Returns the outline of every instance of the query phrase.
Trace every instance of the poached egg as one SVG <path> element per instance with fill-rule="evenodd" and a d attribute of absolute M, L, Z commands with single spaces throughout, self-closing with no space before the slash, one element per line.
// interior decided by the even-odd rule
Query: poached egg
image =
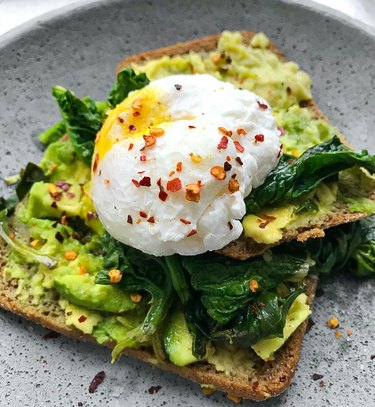
<path fill-rule="evenodd" d="M 241 220 L 246 211 L 244 199 L 255 188 L 263 183 L 266 177 L 278 162 L 281 152 L 279 133 L 269 106 L 265 101 L 253 93 L 235 88 L 232 84 L 222 82 L 209 75 L 173 75 L 152 82 L 142 89 L 130 93 L 126 99 L 110 112 L 97 136 L 92 169 L 92 198 L 99 217 L 105 228 L 115 239 L 149 254 L 158 256 L 175 254 L 195 255 L 208 251 L 220 249 L 240 236 L 243 230 Z"/>

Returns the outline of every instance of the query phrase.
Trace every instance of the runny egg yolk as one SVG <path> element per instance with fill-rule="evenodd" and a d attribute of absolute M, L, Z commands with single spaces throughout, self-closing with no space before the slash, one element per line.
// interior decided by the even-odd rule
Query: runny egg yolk
<path fill-rule="evenodd" d="M 166 123 L 171 121 L 171 117 L 165 104 L 160 99 L 161 94 L 155 88 L 147 87 L 137 91 L 133 92 L 122 102 L 111 111 L 97 135 L 95 148 L 98 159 L 102 159 L 114 144 L 129 138 L 137 139 L 149 134 L 152 128 L 156 128 L 162 123 Z"/>

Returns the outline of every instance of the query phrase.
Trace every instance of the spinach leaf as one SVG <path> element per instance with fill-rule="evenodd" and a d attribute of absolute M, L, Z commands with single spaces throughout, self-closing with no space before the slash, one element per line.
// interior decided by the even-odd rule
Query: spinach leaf
<path fill-rule="evenodd" d="M 304 258 L 300 258 L 289 255 L 274 255 L 271 260 L 267 262 L 262 259 L 251 259 L 247 261 L 237 261 L 213 254 L 201 255 L 203 256 L 185 257 L 182 260 L 183 267 L 190 273 L 192 286 L 201 296 L 201 300 L 206 309 L 209 316 L 220 326 L 224 326 L 241 310 L 254 300 L 259 292 L 268 291 L 276 288 L 280 282 L 291 281 L 301 281 L 307 274 L 309 267 Z M 251 280 L 256 281 L 258 287 L 254 293 L 249 286 Z"/>
<path fill-rule="evenodd" d="M 288 156 L 283 156 L 280 160 L 278 165 L 267 177 L 263 184 L 259 187 L 253 190 L 246 199 L 247 212 L 250 213 L 258 212 L 261 208 L 271 205 L 273 206 L 287 203 L 307 193 L 313 191 L 323 180 L 333 180 L 340 171 L 350 168 L 356 165 L 363 167 L 374 173 L 375 171 L 375 156 L 371 155 L 365 150 L 359 153 L 353 151 L 341 143 L 340 139 L 335 136 L 327 142 L 320 144 L 309 149 L 298 159 Z"/>
<path fill-rule="evenodd" d="M 65 89 L 59 86 L 54 86 L 52 92 L 58 103 L 66 132 L 69 136 L 78 155 L 86 164 L 91 165 L 91 162 L 94 149 L 94 141 L 102 123 L 104 112 L 98 108 L 94 101 L 89 98 L 80 99 L 74 95 L 71 91 Z"/>
<path fill-rule="evenodd" d="M 283 331 L 285 324 L 287 314 L 293 302 L 304 290 L 298 289 L 289 293 L 287 297 L 283 298 L 274 291 L 263 292 L 256 296 L 255 301 L 249 304 L 243 312 L 238 313 L 226 328 L 213 334 L 214 340 L 232 343 L 239 346 L 246 347 L 250 346 L 263 339 L 268 339 L 278 337 L 283 337 Z"/>
<path fill-rule="evenodd" d="M 129 332 L 126 338 L 115 347 L 113 357 L 115 358 L 121 353 L 124 348 L 137 343 L 150 341 L 151 337 L 156 333 L 160 325 L 163 321 L 171 305 L 174 298 L 174 293 L 167 268 L 164 258 L 155 257 L 143 253 L 135 249 L 127 247 L 116 241 L 107 234 L 102 237 L 102 244 L 104 251 L 104 270 L 100 271 L 96 278 L 96 284 L 111 284 L 109 276 L 109 271 L 114 268 L 122 271 L 123 277 L 121 281 L 115 285 L 126 292 L 133 293 L 139 292 L 150 295 L 150 307 L 144 320 L 142 325 Z"/>
<path fill-rule="evenodd" d="M 7 198 L 0 197 L 0 211 L 5 210 L 9 213 L 11 213 L 19 202 L 25 197 L 35 182 L 44 181 L 48 180 L 43 171 L 40 167 L 33 163 L 29 162 L 24 169 L 20 170 L 20 176 L 15 186 L 16 193 Z"/>
<path fill-rule="evenodd" d="M 145 73 L 135 74 L 134 70 L 130 67 L 126 67 L 121 70 L 117 75 L 117 79 L 112 86 L 107 100 L 109 104 L 113 107 L 120 103 L 127 97 L 130 92 L 144 87 L 149 84 L 149 80 Z"/>
<path fill-rule="evenodd" d="M 358 222 L 362 241 L 351 253 L 351 259 L 350 270 L 354 275 L 362 277 L 365 276 L 375 276 L 375 218 L 373 217 Z"/>

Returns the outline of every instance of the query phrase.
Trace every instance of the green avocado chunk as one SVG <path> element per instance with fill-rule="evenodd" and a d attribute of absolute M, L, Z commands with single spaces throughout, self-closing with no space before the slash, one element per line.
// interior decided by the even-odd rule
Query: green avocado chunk
<path fill-rule="evenodd" d="M 62 297 L 74 304 L 93 310 L 115 313 L 121 313 L 135 308 L 136 304 L 130 299 L 129 295 L 123 292 L 119 289 L 113 286 L 95 284 L 95 277 L 88 275 L 65 275 L 63 276 L 57 276 L 54 281 L 56 289 Z"/>
<path fill-rule="evenodd" d="M 192 353 L 192 337 L 188 329 L 184 315 L 180 310 L 171 315 L 165 327 L 163 339 L 165 350 L 171 362 L 178 366 L 185 366 L 194 362 L 198 361 Z"/>
<path fill-rule="evenodd" d="M 74 185 L 69 185 L 69 191 L 66 192 L 52 184 L 41 182 L 33 183 L 30 193 L 27 209 L 29 213 L 29 217 L 44 218 L 60 218 L 63 213 L 69 216 L 79 216 L 80 214 L 82 205 L 81 200 L 81 194 L 82 196 L 81 188 L 78 184 Z M 59 199 L 54 198 L 50 192 L 56 190 L 55 195 Z"/>

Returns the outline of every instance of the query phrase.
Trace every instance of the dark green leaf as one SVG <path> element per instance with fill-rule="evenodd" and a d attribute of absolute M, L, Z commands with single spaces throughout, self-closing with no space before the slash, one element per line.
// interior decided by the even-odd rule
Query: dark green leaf
<path fill-rule="evenodd" d="M 58 86 L 53 87 L 52 94 L 56 99 L 59 106 L 66 132 L 69 136 L 78 155 L 86 164 L 90 165 L 94 149 L 94 143 L 96 135 L 100 128 L 102 123 L 104 113 L 101 108 L 98 108 L 95 102 L 89 98 L 79 99 L 70 91 Z"/>
<path fill-rule="evenodd" d="M 33 184 L 40 181 L 45 181 L 47 178 L 42 169 L 37 165 L 32 163 L 28 163 L 25 169 L 22 169 L 20 175 L 20 179 L 16 185 L 15 190 L 16 188 L 16 193 L 19 200 L 23 199 L 29 191 Z"/>
<path fill-rule="evenodd" d="M 149 81 L 145 73 L 137 74 L 129 67 L 124 68 L 118 73 L 116 82 L 112 85 L 108 99 L 109 104 L 113 107 L 120 103 L 128 96 L 129 92 L 142 88 L 149 84 Z"/>
<path fill-rule="evenodd" d="M 298 198 L 303 195 L 312 191 L 324 180 L 333 180 L 339 172 L 357 165 L 368 169 L 371 173 L 375 173 L 375 156 L 370 155 L 364 150 L 358 154 L 341 143 L 340 139 L 335 136 L 329 141 L 313 147 L 308 150 L 298 159 L 294 159 L 289 156 L 283 156 L 278 165 L 267 177 L 264 183 L 259 187 L 253 190 L 246 199 L 247 213 L 254 213 L 267 206 L 275 206 L 287 203 Z"/>

